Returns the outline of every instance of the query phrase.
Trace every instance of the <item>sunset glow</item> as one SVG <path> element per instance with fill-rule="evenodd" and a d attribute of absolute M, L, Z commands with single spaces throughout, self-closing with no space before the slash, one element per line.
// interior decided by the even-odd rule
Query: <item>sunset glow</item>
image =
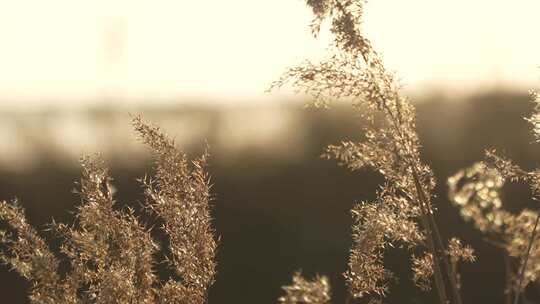
<path fill-rule="evenodd" d="M 328 43 L 324 35 L 317 41 L 312 40 L 306 28 L 312 18 L 301 0 L 251 1 L 247 0 L 211 1 L 135 0 L 101 0 L 97 1 L 63 0 L 40 1 L 34 0 L 0 1 L 0 32 L 2 52 L 0 56 L 0 100 L 5 103 L 22 101 L 38 103 L 85 101 L 113 98 L 126 101 L 145 99 L 201 98 L 230 101 L 263 98 L 265 88 L 287 67 L 299 62 L 309 53 L 314 58 L 322 56 Z M 509 88 L 523 89 L 535 86 L 540 77 L 540 42 L 529 34 L 539 25 L 535 15 L 540 9 L 539 1 L 519 1 L 512 4 L 495 1 L 413 1 L 382 0 L 369 2 L 365 26 L 377 49 L 382 53 L 389 68 L 396 70 L 406 88 L 414 92 L 424 92 L 428 89 L 470 91 L 478 89 Z"/>

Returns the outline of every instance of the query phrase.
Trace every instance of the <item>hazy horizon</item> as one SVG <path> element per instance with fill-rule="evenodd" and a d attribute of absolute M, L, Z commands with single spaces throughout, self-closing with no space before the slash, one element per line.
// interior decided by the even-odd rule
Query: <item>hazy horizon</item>
<path fill-rule="evenodd" d="M 97 99 L 128 103 L 134 100 L 168 100 L 186 98 L 224 101 L 276 99 L 263 93 L 271 81 L 276 79 L 287 67 L 299 63 L 305 58 L 319 58 L 325 54 L 328 34 L 315 41 L 308 32 L 308 25 L 312 17 L 302 1 L 282 0 L 263 2 L 245 0 L 184 2 L 172 1 L 125 0 L 105 1 L 55 0 L 44 2 L 33 0 L 23 0 L 0 3 L 0 34 L 3 54 L 0 58 L 0 100 L 4 105 L 22 103 L 36 105 L 95 103 Z M 519 6 L 484 0 L 472 2 L 461 0 L 451 2 L 415 0 L 411 1 L 381 0 L 368 2 L 365 28 L 390 69 L 396 71 L 409 94 L 421 94 L 432 91 L 453 94 L 499 89 L 525 91 L 536 86 L 540 76 L 540 42 L 528 34 L 535 25 L 535 14 L 540 8 L 540 1 L 519 1 Z M 278 96 L 291 96 L 290 92 L 284 89 Z"/>

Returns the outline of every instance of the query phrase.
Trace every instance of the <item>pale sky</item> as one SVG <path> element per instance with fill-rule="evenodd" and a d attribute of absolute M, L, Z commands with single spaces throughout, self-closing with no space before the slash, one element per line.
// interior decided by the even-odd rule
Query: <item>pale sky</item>
<path fill-rule="evenodd" d="M 0 102 L 4 104 L 23 101 L 36 105 L 48 105 L 54 101 L 77 103 L 109 98 L 124 100 L 143 99 L 203 98 L 213 100 L 239 101 L 268 98 L 264 91 L 286 68 L 307 58 L 322 57 L 328 42 L 328 36 L 323 35 L 320 40 L 313 40 L 307 28 L 312 15 L 301 0 L 195 0 L 0 0 Z M 497 0 L 372 0 L 366 10 L 365 27 L 377 50 L 382 53 L 388 68 L 396 71 L 407 90 L 418 93 L 430 89 L 449 91 L 469 92 L 475 89 L 512 88 L 523 90 L 540 86 L 540 40 L 536 29 L 540 28 L 540 0 L 501 1 Z"/>

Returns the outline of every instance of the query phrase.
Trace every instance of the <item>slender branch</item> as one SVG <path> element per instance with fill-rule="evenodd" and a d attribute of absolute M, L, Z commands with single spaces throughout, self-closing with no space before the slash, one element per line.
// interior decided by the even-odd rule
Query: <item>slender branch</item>
<path fill-rule="evenodd" d="M 526 266 L 528 261 L 534 240 L 536 236 L 536 232 L 538 224 L 540 220 L 540 209 L 537 213 L 537 215 L 534 227 L 530 237 L 528 246 L 524 261 L 520 270 L 517 288 L 516 293 L 514 300 L 514 304 L 518 304 L 520 296 L 522 284 L 524 279 Z"/>

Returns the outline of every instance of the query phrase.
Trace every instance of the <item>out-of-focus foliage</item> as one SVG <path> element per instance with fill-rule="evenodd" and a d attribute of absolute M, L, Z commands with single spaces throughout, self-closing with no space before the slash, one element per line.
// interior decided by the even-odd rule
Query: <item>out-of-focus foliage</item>
<path fill-rule="evenodd" d="M 513 258 L 516 265 L 522 265 L 525 256 L 536 219 L 536 212 L 526 208 L 517 214 L 512 213 L 505 210 L 501 198 L 502 187 L 507 180 L 515 182 L 522 181 L 528 183 L 535 194 L 538 185 L 538 179 L 536 171 L 526 172 L 509 160 L 499 157 L 492 151 L 487 151 L 488 163 L 476 163 L 467 169 L 461 170 L 448 179 L 449 191 L 449 196 L 452 202 L 460 208 L 461 215 L 465 220 L 472 221 L 477 229 L 486 234 L 488 240 L 503 249 L 507 255 Z M 540 274 L 540 244 L 536 241 L 539 237 L 536 237 L 531 248 L 524 274 L 523 288 L 530 282 L 537 280 Z M 512 280 L 511 286 L 506 286 L 509 290 L 514 289 L 518 281 L 517 270 L 507 274 Z"/>
<path fill-rule="evenodd" d="M 501 189 L 506 181 L 515 182 L 524 182 L 529 186 L 534 200 L 538 200 L 540 193 L 540 169 L 526 171 L 508 159 L 498 156 L 495 150 L 487 150 L 486 155 L 486 163 L 477 163 L 469 168 L 460 171 L 448 179 L 450 200 L 459 207 L 463 218 L 473 222 L 478 229 L 487 235 L 489 241 L 503 249 L 507 261 L 506 276 L 506 293 L 510 295 L 515 294 L 515 302 L 517 302 L 522 291 L 529 283 L 537 280 L 540 276 L 540 247 L 538 233 L 536 232 L 540 216 L 539 212 L 528 209 L 524 209 L 517 214 L 513 214 L 503 209 L 501 198 Z M 535 106 L 533 114 L 527 120 L 532 126 L 533 135 L 536 141 L 540 141 L 540 98 L 536 92 L 531 92 L 531 99 Z"/>

